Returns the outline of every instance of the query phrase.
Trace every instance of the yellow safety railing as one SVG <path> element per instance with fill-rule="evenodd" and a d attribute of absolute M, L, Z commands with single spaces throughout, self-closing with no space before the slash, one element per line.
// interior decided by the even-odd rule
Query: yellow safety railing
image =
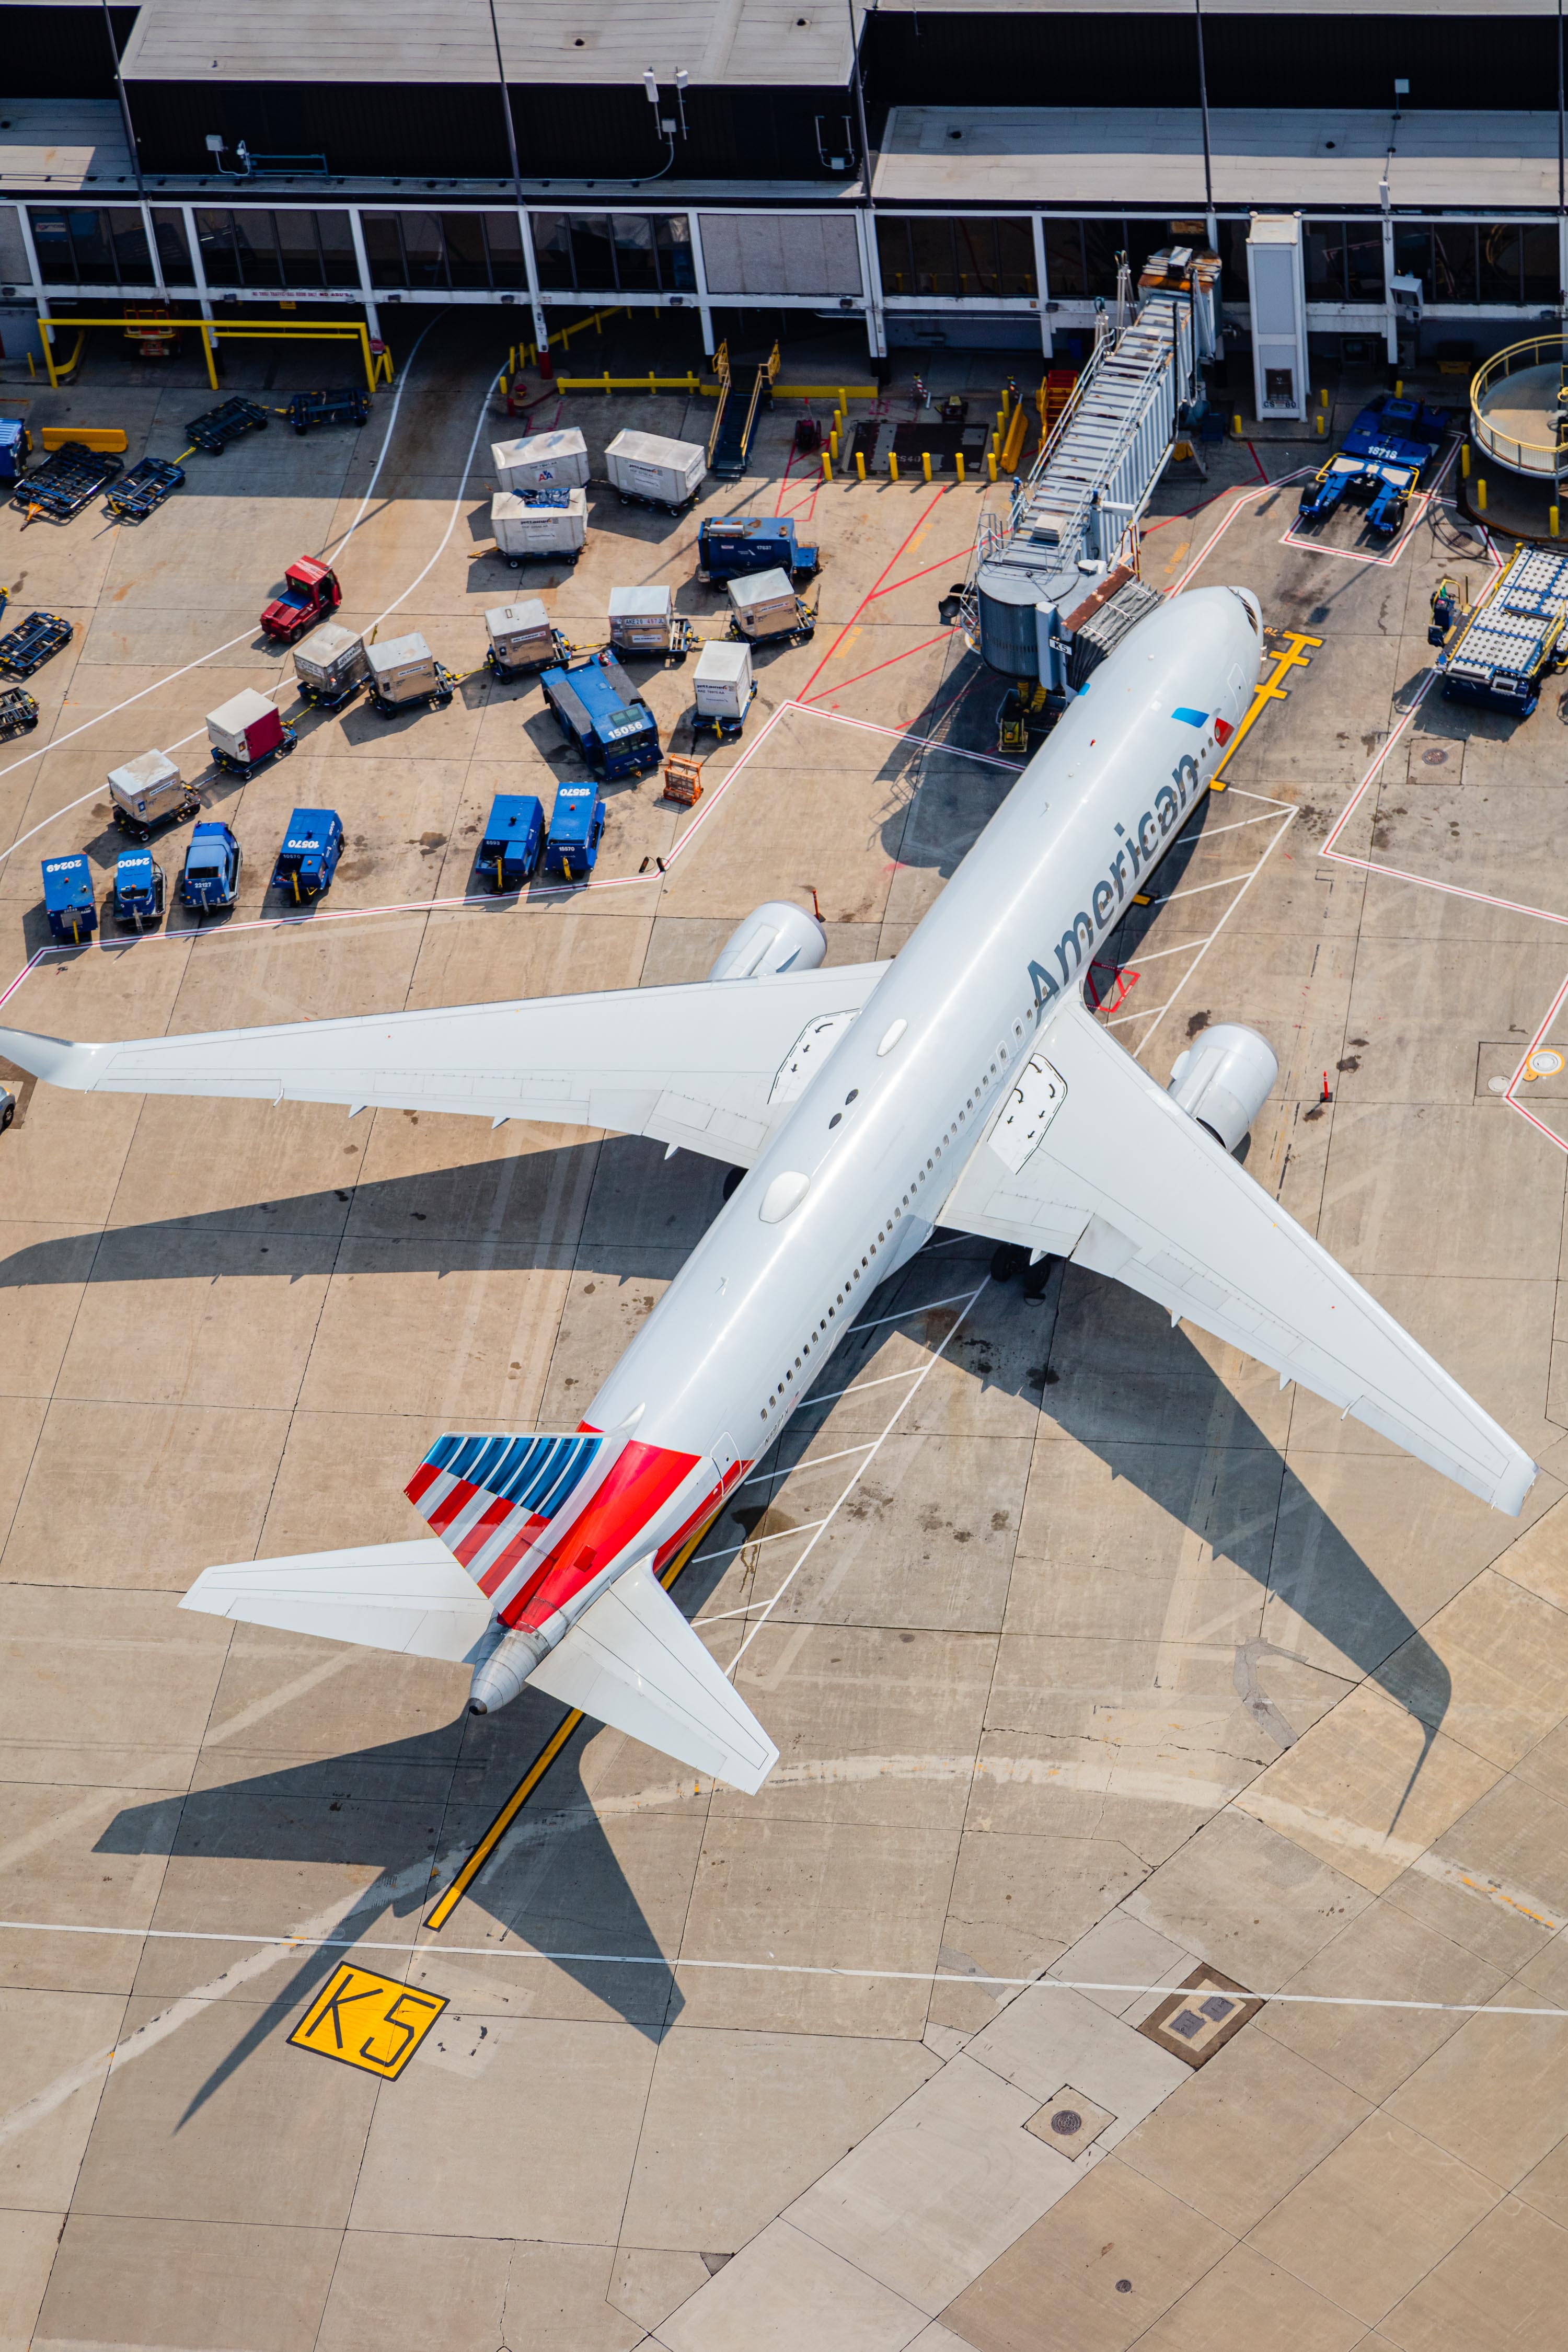
<path fill-rule="evenodd" d="M 355 341 L 361 349 L 368 389 L 374 394 L 379 380 L 390 384 L 394 377 L 391 357 L 387 351 L 373 352 L 369 328 L 362 321 L 269 321 L 254 325 L 205 320 L 198 317 L 171 316 L 165 323 L 174 331 L 194 332 L 201 339 L 211 389 L 219 390 L 216 362 L 216 347 L 221 341 L 273 340 L 289 341 Z M 41 340 L 51 388 L 55 389 L 80 357 L 80 341 L 70 362 L 57 365 L 52 352 L 54 330 L 77 327 L 83 331 L 94 327 L 126 327 L 124 313 L 112 316 L 75 314 L 58 320 L 40 313 Z"/>
<path fill-rule="evenodd" d="M 562 391 L 641 391 L 652 393 L 663 391 L 683 392 L 689 395 L 711 394 L 721 389 L 717 383 L 708 383 L 690 373 L 679 377 L 659 377 L 651 372 L 647 375 L 620 377 L 604 373 L 600 375 L 575 377 L 558 376 L 553 379 L 556 388 Z"/>
<path fill-rule="evenodd" d="M 1486 416 L 1481 406 L 1482 396 L 1512 375 L 1527 369 L 1547 366 L 1568 367 L 1568 339 L 1561 331 L 1527 340 L 1491 355 L 1476 372 L 1469 387 L 1470 433 L 1478 446 L 1514 471 L 1561 479 L 1568 473 L 1568 413 L 1559 401 L 1553 417 L 1542 413 L 1540 440 L 1500 432 Z M 1560 384 L 1568 381 L 1560 372 Z"/>
<path fill-rule="evenodd" d="M 726 341 L 719 345 L 713 356 L 713 362 L 717 385 L 717 408 L 707 447 L 706 457 L 708 465 L 711 467 L 721 433 L 725 405 L 732 387 L 727 344 Z"/>

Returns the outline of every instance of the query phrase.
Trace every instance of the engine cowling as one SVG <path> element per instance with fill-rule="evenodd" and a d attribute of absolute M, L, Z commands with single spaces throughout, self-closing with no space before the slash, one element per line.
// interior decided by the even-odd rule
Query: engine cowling
<path fill-rule="evenodd" d="M 714 982 L 813 970 L 823 964 L 827 944 L 824 929 L 811 915 L 791 902 L 773 901 L 758 906 L 731 935 L 707 977 Z"/>
<path fill-rule="evenodd" d="M 1279 1066 L 1268 1040 L 1242 1024 L 1220 1024 L 1203 1032 L 1173 1064 L 1168 1090 L 1178 1105 L 1231 1153 L 1239 1148 L 1276 1083 Z"/>

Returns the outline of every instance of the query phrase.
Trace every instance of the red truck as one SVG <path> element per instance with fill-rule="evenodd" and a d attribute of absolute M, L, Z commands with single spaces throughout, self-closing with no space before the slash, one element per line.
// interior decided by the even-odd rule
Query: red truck
<path fill-rule="evenodd" d="M 300 558 L 287 569 L 282 593 L 266 605 L 260 616 L 260 626 L 267 635 L 281 644 L 290 644 L 332 614 L 342 603 L 342 587 L 331 567 L 316 558 Z"/>

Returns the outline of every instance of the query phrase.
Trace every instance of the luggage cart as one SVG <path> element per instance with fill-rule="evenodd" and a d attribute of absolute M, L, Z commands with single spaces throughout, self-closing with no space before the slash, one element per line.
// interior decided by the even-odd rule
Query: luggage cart
<path fill-rule="evenodd" d="M 296 434 L 304 435 L 312 425 L 363 425 L 370 414 L 370 397 L 365 392 L 350 389 L 298 393 L 290 399 L 285 411 Z"/>
<path fill-rule="evenodd" d="M 18 731 L 30 731 L 37 725 L 38 707 L 36 699 L 22 688 L 0 688 L 0 736 L 7 736 Z"/>
<path fill-rule="evenodd" d="M 268 418 L 267 410 L 254 402 L 237 395 L 186 423 L 184 429 L 194 445 L 209 454 L 222 454 L 231 443 L 248 431 L 267 428 Z"/>
<path fill-rule="evenodd" d="M 155 510 L 185 479 L 184 469 L 172 462 L 145 457 L 133 467 L 106 497 L 106 509 L 121 520 L 140 522 Z"/>
<path fill-rule="evenodd" d="M 1450 649 L 1439 652 L 1436 660 L 1446 698 L 1476 703 L 1523 719 L 1534 712 L 1545 678 L 1568 665 L 1568 557 L 1521 544 L 1489 600 L 1475 609 Z"/>
<path fill-rule="evenodd" d="M 27 677 L 69 642 L 74 633 L 72 625 L 58 615 L 40 610 L 29 614 L 20 626 L 0 638 L 0 667 L 16 677 Z"/>
<path fill-rule="evenodd" d="M 123 469 L 120 457 L 109 452 L 90 450 L 81 442 L 68 441 L 48 455 L 38 467 L 20 480 L 10 503 L 30 517 L 40 512 L 58 521 L 68 520 L 79 513 Z"/>

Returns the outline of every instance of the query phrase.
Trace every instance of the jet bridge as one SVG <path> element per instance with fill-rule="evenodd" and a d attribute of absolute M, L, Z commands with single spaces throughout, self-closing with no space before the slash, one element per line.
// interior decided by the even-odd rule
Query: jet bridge
<path fill-rule="evenodd" d="M 1180 246 L 1151 255 L 1139 278 L 1139 306 L 1130 319 L 1125 275 L 1114 320 L 1102 310 L 1093 354 L 1028 476 L 1016 485 L 1007 516 L 986 516 L 962 613 L 967 640 L 990 667 L 1016 680 L 1063 692 L 1157 601 L 1135 578 L 1136 525 L 1169 458 L 1179 425 L 1201 413 L 1206 400 L 1201 367 L 1217 352 L 1219 261 L 1214 255 Z M 1094 638 L 1074 652 L 1077 630 L 1092 614 Z M 1108 600 L 1096 592 L 1123 572 Z"/>

